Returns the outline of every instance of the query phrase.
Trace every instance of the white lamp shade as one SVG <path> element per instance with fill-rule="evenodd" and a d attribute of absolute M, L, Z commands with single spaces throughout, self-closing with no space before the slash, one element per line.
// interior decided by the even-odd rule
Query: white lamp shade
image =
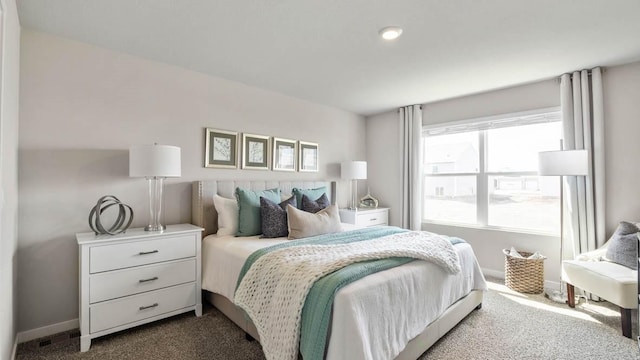
<path fill-rule="evenodd" d="M 560 150 L 558 151 L 548 151 L 539 153 L 539 175 L 546 176 L 584 176 L 588 175 L 588 154 L 587 150 Z"/>
<path fill-rule="evenodd" d="M 130 177 L 181 177 L 181 150 L 179 147 L 166 145 L 159 145 L 135 145 L 130 147 L 129 156 L 129 171 Z"/>
<path fill-rule="evenodd" d="M 355 179 L 367 179 L 367 161 L 348 161 L 341 163 L 341 178 L 346 179 L 354 180 Z"/>

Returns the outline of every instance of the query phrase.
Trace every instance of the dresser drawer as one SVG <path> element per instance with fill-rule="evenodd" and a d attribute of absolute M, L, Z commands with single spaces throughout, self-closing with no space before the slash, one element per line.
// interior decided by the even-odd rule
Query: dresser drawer
<path fill-rule="evenodd" d="M 121 270 L 111 271 L 92 275 L 89 282 L 90 304 L 107 300 L 172 286 L 195 281 L 196 277 L 196 261 L 194 257 L 193 259 L 167 263 L 149 265 Z"/>
<path fill-rule="evenodd" d="M 89 328 L 92 333 L 105 330 L 184 308 L 194 306 L 196 302 L 196 285 L 191 283 L 122 298 L 93 305 L 90 308 L 90 324 Z"/>
<path fill-rule="evenodd" d="M 386 225 L 388 222 L 386 212 L 370 212 L 362 213 L 357 215 L 357 225 L 365 226 Z"/>
<path fill-rule="evenodd" d="M 178 236 L 164 237 L 119 244 L 114 244 L 98 246 L 94 246 L 90 248 L 90 259 L 89 261 L 90 273 L 94 273 L 142 265 L 183 258 L 192 257 L 196 256 L 196 236 L 192 234 Z"/>

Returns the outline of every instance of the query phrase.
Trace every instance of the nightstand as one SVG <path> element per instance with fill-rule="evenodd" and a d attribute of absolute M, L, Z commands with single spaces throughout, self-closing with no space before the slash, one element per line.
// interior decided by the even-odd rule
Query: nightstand
<path fill-rule="evenodd" d="M 388 208 L 378 208 L 372 209 L 366 208 L 359 208 L 355 210 L 347 209 L 341 209 L 339 210 L 341 221 L 345 223 L 353 224 L 360 227 L 367 227 L 381 225 L 388 225 Z"/>
<path fill-rule="evenodd" d="M 170 225 L 162 232 L 150 232 L 140 228 L 127 230 L 124 234 L 112 235 L 96 235 L 92 233 L 75 234 L 79 246 L 80 274 L 80 312 L 81 352 L 89 350 L 91 343 L 91 339 L 185 312 L 195 310 L 196 316 L 202 316 L 201 289 L 201 228 L 190 224 Z"/>

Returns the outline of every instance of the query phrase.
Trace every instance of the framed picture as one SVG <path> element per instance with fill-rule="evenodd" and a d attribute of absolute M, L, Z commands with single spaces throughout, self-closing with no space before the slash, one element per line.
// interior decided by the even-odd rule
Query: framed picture
<path fill-rule="evenodd" d="M 318 164 L 318 144 L 316 143 L 298 141 L 299 161 L 299 172 L 318 172 L 319 165 Z"/>
<path fill-rule="evenodd" d="M 266 136 L 243 133 L 242 140 L 242 169 L 249 169 L 268 170 L 270 163 L 269 159 L 270 137 Z"/>
<path fill-rule="evenodd" d="M 284 171 L 296 171 L 297 153 L 297 142 L 293 140 L 278 138 L 273 137 L 273 170 Z"/>
<path fill-rule="evenodd" d="M 206 137 L 205 156 L 205 167 L 220 168 L 237 168 L 238 136 L 238 132 L 233 132 L 206 128 L 205 137 Z"/>

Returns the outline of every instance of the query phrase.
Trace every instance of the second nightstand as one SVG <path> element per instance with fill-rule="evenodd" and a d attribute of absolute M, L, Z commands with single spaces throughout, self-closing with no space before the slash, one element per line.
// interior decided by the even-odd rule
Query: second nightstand
<path fill-rule="evenodd" d="M 362 209 L 360 208 L 356 210 L 344 209 L 339 210 L 341 222 L 353 224 L 360 227 L 367 227 L 381 225 L 388 225 L 388 208 Z"/>

